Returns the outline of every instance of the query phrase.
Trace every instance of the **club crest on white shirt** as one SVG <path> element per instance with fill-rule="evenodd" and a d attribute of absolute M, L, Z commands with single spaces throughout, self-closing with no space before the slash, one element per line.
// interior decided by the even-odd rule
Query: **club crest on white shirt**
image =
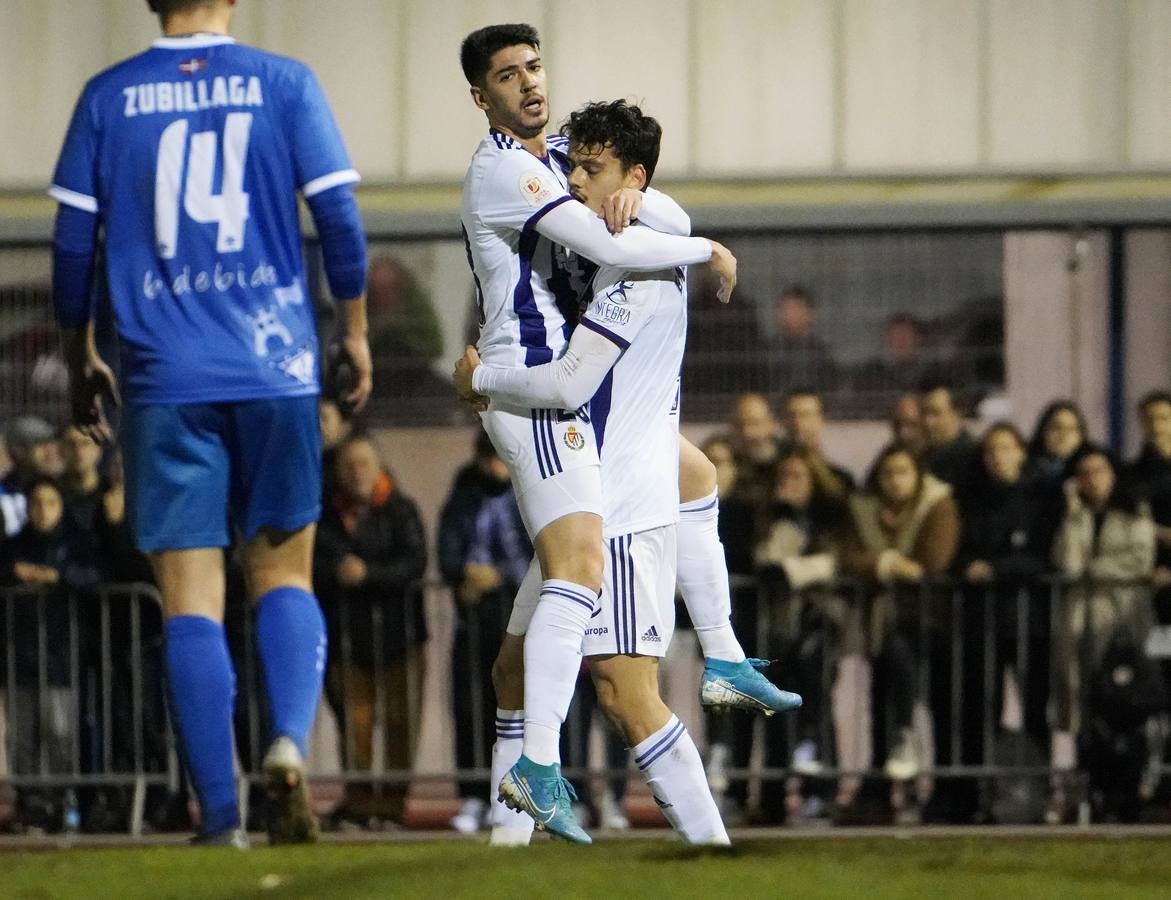
<path fill-rule="evenodd" d="M 570 425 L 563 436 L 563 442 L 568 449 L 575 451 L 579 451 L 585 447 L 585 438 L 582 432 L 578 431 L 575 426 Z"/>

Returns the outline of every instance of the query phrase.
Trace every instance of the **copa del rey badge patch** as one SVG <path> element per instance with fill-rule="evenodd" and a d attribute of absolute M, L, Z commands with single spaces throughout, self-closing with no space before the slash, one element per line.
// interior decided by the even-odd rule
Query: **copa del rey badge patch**
<path fill-rule="evenodd" d="M 553 190 L 540 173 L 533 172 L 521 176 L 519 185 L 521 193 L 529 204 L 535 207 L 543 205 L 553 196 Z"/>
<path fill-rule="evenodd" d="M 571 450 L 578 451 L 584 448 L 585 444 L 585 439 L 583 434 L 575 428 L 572 424 L 566 431 L 563 436 L 563 441 L 567 448 Z"/>

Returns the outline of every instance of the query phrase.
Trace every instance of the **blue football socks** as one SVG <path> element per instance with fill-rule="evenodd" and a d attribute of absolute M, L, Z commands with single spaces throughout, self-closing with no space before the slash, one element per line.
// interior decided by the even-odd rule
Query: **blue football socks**
<path fill-rule="evenodd" d="M 261 597 L 257 605 L 257 646 L 262 665 L 272 724 L 272 737 L 286 736 L 293 740 L 304 758 L 307 754 L 307 743 L 321 693 L 326 655 L 325 623 L 316 597 L 300 588 L 286 586 L 272 590 Z"/>
<path fill-rule="evenodd" d="M 235 697 L 235 677 L 223 626 L 207 617 L 183 614 L 167 620 L 165 630 L 165 662 L 169 696 L 180 744 L 202 812 L 204 833 L 217 833 L 238 827 L 240 823 L 234 765 L 232 715 Z"/>

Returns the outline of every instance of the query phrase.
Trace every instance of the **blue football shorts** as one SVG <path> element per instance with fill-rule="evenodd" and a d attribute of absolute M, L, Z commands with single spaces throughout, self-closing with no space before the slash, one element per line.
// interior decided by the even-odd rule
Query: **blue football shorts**
<path fill-rule="evenodd" d="M 249 541 L 265 527 L 292 533 L 319 519 L 321 510 L 321 442 L 317 396 L 205 404 L 128 404 L 124 411 L 121 434 L 124 456 L 127 511 L 137 546 L 144 552 L 228 546 L 233 528 Z"/>

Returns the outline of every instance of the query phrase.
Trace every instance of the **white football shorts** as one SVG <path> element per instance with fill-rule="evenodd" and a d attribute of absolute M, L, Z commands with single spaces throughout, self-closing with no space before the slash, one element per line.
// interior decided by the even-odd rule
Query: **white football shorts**
<path fill-rule="evenodd" d="M 665 656 L 672 637 L 675 621 L 675 588 L 677 565 L 677 525 L 666 526 L 604 540 L 604 573 L 599 608 L 587 624 L 582 650 L 583 656 L 628 655 Z M 524 636 L 539 599 L 542 581 L 539 565 L 534 559 L 516 595 L 507 628 L 508 634 Z"/>
<path fill-rule="evenodd" d="M 550 523 L 570 513 L 587 512 L 602 516 L 603 508 L 599 459 L 592 427 L 568 412 L 545 409 L 522 410 L 494 405 L 481 415 L 483 425 L 498 453 L 509 469 L 516 500 L 529 535 L 533 538 Z"/>
<path fill-rule="evenodd" d="M 582 652 L 584 656 L 623 655 L 665 656 L 672 637 L 675 623 L 675 596 L 677 565 L 677 525 L 670 525 L 605 539 L 603 548 L 604 568 L 600 611 L 588 622 Z"/>

